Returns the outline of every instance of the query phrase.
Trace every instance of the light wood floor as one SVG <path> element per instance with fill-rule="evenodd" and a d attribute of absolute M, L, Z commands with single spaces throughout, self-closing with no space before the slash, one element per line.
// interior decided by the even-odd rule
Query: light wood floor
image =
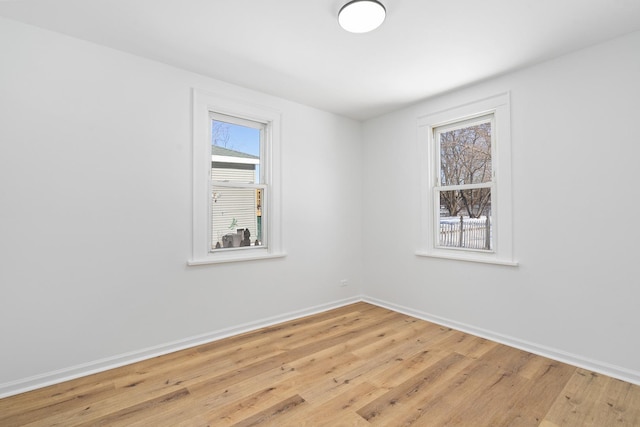
<path fill-rule="evenodd" d="M 544 426 L 640 426 L 640 387 L 364 303 L 358 303 L 345 307 L 94 375 L 0 400 L 0 426 L 333 426 Z"/>

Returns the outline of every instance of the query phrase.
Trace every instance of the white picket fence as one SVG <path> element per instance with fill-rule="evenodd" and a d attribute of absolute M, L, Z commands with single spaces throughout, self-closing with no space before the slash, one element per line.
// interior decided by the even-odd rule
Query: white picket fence
<path fill-rule="evenodd" d="M 456 247 L 472 249 L 491 250 L 491 222 L 489 217 L 473 218 L 466 218 L 461 216 L 458 218 L 442 218 L 440 222 L 440 246 L 447 247 Z"/>

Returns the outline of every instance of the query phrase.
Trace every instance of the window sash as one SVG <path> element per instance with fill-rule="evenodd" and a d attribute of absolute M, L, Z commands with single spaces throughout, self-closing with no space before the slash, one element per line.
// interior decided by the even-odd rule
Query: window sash
<path fill-rule="evenodd" d="M 433 235 L 433 247 L 438 249 L 458 251 L 467 251 L 483 253 L 495 253 L 495 215 L 494 208 L 495 186 L 491 183 L 486 184 L 468 185 L 463 189 L 489 189 L 490 193 L 490 200 L 489 207 L 490 213 L 488 219 L 490 221 L 488 234 L 489 234 L 488 248 L 485 245 L 486 240 L 477 246 L 485 246 L 484 248 L 476 248 L 469 246 L 454 246 L 441 244 L 442 221 L 441 208 L 441 193 L 448 191 L 458 191 L 453 190 L 449 187 L 434 187 L 433 192 L 433 206 L 434 210 L 433 219 L 434 217 L 432 237 Z M 484 233 L 482 239 L 488 238 Z M 481 216 L 475 219 L 481 219 Z"/>
<path fill-rule="evenodd" d="M 479 114 L 470 115 L 465 118 L 451 120 L 442 124 L 438 125 L 433 129 L 441 133 L 445 133 L 451 131 L 473 126 L 489 122 L 494 120 L 494 115 L 495 114 L 491 113 L 484 112 Z M 492 127 L 493 129 L 493 122 Z"/>
<path fill-rule="evenodd" d="M 269 208 L 268 203 L 269 197 L 267 185 L 235 185 L 238 183 L 225 183 L 222 185 L 212 184 L 212 200 L 210 204 L 211 219 L 210 234 L 211 253 L 238 250 L 267 250 L 269 246 L 269 224 L 268 217 Z M 224 198 L 230 194 L 222 194 L 220 199 L 216 200 L 215 195 L 217 189 L 230 189 L 249 190 L 254 194 L 253 199 L 248 206 L 249 214 L 242 215 L 242 207 L 237 211 L 230 212 L 236 215 L 231 218 L 240 218 L 240 222 L 235 228 L 228 228 L 226 224 L 221 223 L 216 223 L 216 205 L 219 201 L 224 204 Z M 222 233 L 227 234 L 234 234 L 237 228 L 247 228 L 251 231 L 250 242 L 249 246 L 243 246 L 225 247 Z M 259 240 L 260 244 L 255 246 L 255 240 Z M 221 243 L 221 247 L 217 248 L 215 243 Z M 252 223 L 255 215 L 255 224 Z M 260 209 L 258 209 L 258 200 L 260 201 L 259 205 Z M 232 196 L 238 197 L 238 193 Z M 248 224 L 243 220 L 249 220 Z M 215 233 L 217 229 L 220 233 Z M 257 191 L 261 191 L 260 195 Z"/>
<path fill-rule="evenodd" d="M 433 182 L 435 187 L 459 187 L 455 189 L 464 189 L 467 185 L 471 186 L 476 185 L 490 183 L 495 180 L 496 172 L 496 135 L 495 116 L 492 111 L 490 114 L 485 113 L 465 119 L 460 119 L 446 124 L 433 127 L 433 149 L 435 152 L 433 157 L 434 161 L 432 169 L 435 175 Z M 490 180 L 481 183 L 469 184 L 459 184 L 455 185 L 447 184 L 442 184 L 441 180 L 442 166 L 442 160 L 441 155 L 442 151 L 440 134 L 449 132 L 479 125 L 485 123 L 489 123 L 491 127 L 491 176 Z"/>
<path fill-rule="evenodd" d="M 209 118 L 211 122 L 215 121 L 222 122 L 259 130 L 259 154 L 258 167 L 259 171 L 257 181 L 259 183 L 269 183 L 267 179 L 269 175 L 268 170 L 267 154 L 269 151 L 268 146 L 272 142 L 270 127 L 269 123 L 241 117 L 229 115 L 213 111 L 209 111 Z M 212 141 L 212 135 L 210 135 L 208 140 Z M 211 126 L 208 133 L 212 132 Z"/>

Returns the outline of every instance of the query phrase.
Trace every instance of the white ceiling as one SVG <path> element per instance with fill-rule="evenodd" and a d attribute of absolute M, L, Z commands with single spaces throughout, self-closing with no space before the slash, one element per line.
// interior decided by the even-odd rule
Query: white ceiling
<path fill-rule="evenodd" d="M 346 0 L 0 0 L 0 15 L 156 60 L 222 80 L 358 119 L 367 119 L 446 91 L 538 62 L 640 29 L 640 0 L 381 0 L 387 8 L 387 19 L 380 28 L 369 34 L 350 34 L 337 25 L 337 12 Z"/>

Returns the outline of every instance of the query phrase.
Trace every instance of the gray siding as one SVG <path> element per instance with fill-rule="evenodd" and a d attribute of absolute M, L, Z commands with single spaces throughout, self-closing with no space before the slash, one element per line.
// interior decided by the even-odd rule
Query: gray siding
<path fill-rule="evenodd" d="M 254 241 L 257 236 L 256 199 L 256 189 L 248 189 L 226 188 L 214 187 L 214 192 L 218 192 L 221 195 L 214 201 L 212 196 L 212 246 L 215 246 L 218 241 L 223 246 L 222 236 L 231 233 L 236 233 L 237 229 L 249 228 L 251 235 L 251 240 Z M 232 225 L 235 219 L 235 225 Z"/>
<path fill-rule="evenodd" d="M 255 179 L 255 173 L 253 168 L 251 169 L 225 168 L 213 168 L 212 171 L 212 180 L 222 181 L 239 182 L 245 182 L 254 183 Z"/>
<path fill-rule="evenodd" d="M 250 239 L 253 243 L 257 237 L 257 209 L 256 190 L 252 188 L 248 189 L 244 188 L 215 187 L 215 182 L 213 182 L 211 203 L 212 209 L 212 248 L 214 248 L 217 242 L 224 246 L 223 236 L 230 234 L 235 234 L 238 229 L 249 229 L 251 235 Z M 212 168 L 212 181 L 254 182 L 254 170 L 228 168 Z M 218 197 L 214 197 L 216 193 Z"/>

